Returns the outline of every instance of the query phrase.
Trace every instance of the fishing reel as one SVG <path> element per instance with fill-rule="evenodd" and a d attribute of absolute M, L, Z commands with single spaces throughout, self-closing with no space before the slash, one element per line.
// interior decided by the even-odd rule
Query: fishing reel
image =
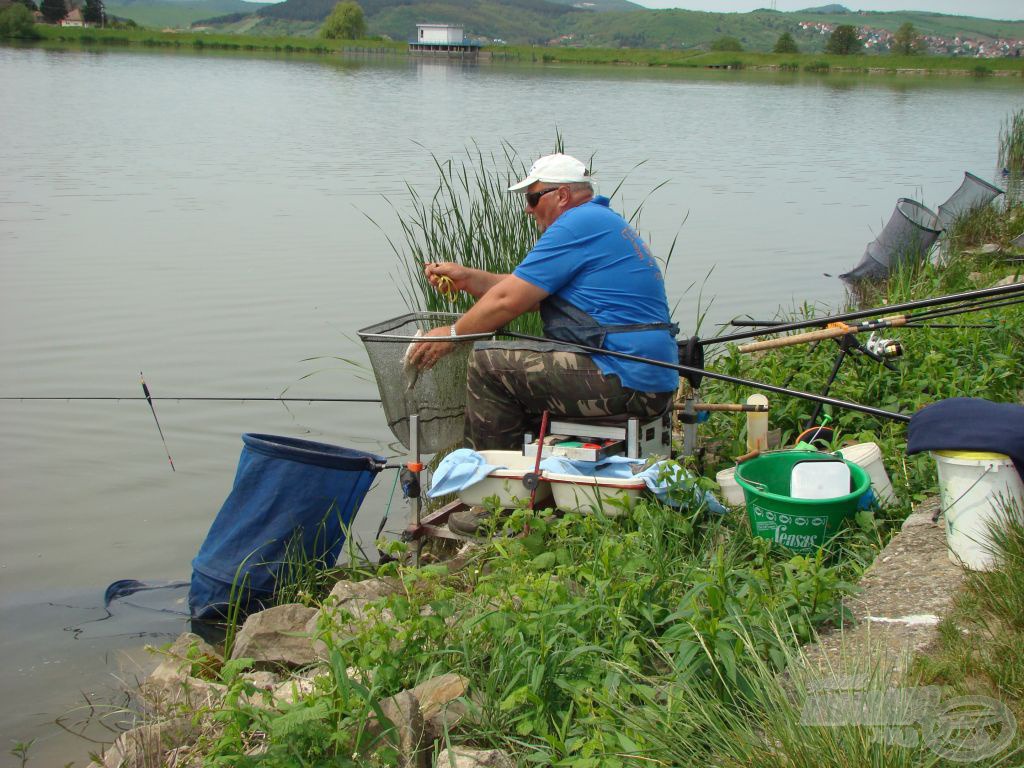
<path fill-rule="evenodd" d="M 889 360 L 903 356 L 904 350 L 902 343 L 896 339 L 877 337 L 873 331 L 864 346 L 867 352 L 878 360 Z"/>

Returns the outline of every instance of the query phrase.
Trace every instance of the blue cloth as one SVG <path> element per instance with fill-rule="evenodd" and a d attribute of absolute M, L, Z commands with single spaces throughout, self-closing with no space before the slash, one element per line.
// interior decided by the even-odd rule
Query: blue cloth
<path fill-rule="evenodd" d="M 645 243 L 624 218 L 610 208 L 607 197 L 598 196 L 589 202 L 565 211 L 545 231 L 514 273 L 517 277 L 567 301 L 590 315 L 601 325 L 671 322 L 661 270 Z M 617 375 L 624 387 L 643 392 L 673 392 L 678 387 L 678 371 L 601 355 L 592 355 L 595 363 L 605 375 Z M 606 349 L 677 364 L 678 350 L 675 340 L 666 329 L 609 334 L 605 342 Z"/>
<path fill-rule="evenodd" d="M 1024 479 L 1024 406 L 1008 403 L 999 403 L 973 398 L 952 398 L 928 405 L 912 415 L 908 428 L 908 454 L 932 450 L 963 450 L 1001 453 L 1011 458 L 1019 475 Z"/>
<path fill-rule="evenodd" d="M 663 503 L 672 506 L 679 506 L 684 501 L 677 496 L 673 497 L 671 491 L 692 478 L 691 474 L 676 462 L 666 461 L 658 462 L 641 472 L 634 474 L 632 468 L 638 464 L 643 463 L 643 459 L 634 459 L 621 456 L 613 456 L 594 462 L 569 459 L 565 457 L 553 456 L 542 460 L 540 468 L 546 471 L 559 474 L 614 479 L 642 479 L 650 491 Z M 726 509 L 710 491 L 702 491 L 694 487 L 693 502 L 698 504 L 703 500 L 711 513 L 724 514 Z"/>
<path fill-rule="evenodd" d="M 504 466 L 489 465 L 483 455 L 471 449 L 463 448 L 454 451 L 447 455 L 439 464 L 433 474 L 431 487 L 426 495 L 431 498 L 458 492 L 483 480 L 492 470 L 505 468 Z"/>

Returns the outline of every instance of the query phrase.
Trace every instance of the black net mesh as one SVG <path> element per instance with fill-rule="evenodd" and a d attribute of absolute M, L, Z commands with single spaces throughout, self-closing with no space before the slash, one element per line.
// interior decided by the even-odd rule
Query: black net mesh
<path fill-rule="evenodd" d="M 434 453 L 461 443 L 466 399 L 467 364 L 472 340 L 490 338 L 490 333 L 458 337 L 456 350 L 443 358 L 429 371 L 418 371 L 405 363 L 406 352 L 418 335 L 437 327 L 452 324 L 460 315 L 454 314 L 417 311 L 364 328 L 358 334 L 366 349 L 378 386 L 388 426 L 403 446 L 410 447 L 410 415 L 419 414 L 419 448 L 422 453 Z"/>
<path fill-rule="evenodd" d="M 940 225 L 944 229 L 950 227 L 958 218 L 978 208 L 987 206 L 1004 191 L 969 172 L 965 172 L 963 182 L 950 198 L 938 207 L 938 216 Z"/>

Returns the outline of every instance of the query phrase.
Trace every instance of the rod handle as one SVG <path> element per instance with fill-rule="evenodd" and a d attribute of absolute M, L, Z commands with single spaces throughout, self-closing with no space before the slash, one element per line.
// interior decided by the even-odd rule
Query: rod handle
<path fill-rule="evenodd" d="M 740 345 L 737 350 L 742 353 L 748 353 L 835 338 L 854 332 L 855 328 L 845 325 L 821 329 L 804 333 Z"/>
<path fill-rule="evenodd" d="M 852 325 L 838 323 L 819 330 L 751 343 L 738 346 L 738 352 L 746 353 L 841 337 L 852 333 L 856 333 L 906 325 L 909 319 L 903 315 L 897 315 L 871 321 L 867 321 Z"/>

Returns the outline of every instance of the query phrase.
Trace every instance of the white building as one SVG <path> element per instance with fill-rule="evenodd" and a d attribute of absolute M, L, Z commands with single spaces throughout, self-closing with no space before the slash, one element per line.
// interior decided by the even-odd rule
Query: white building
<path fill-rule="evenodd" d="M 427 45 L 462 45 L 464 41 L 464 30 L 462 26 L 445 24 L 426 24 L 416 24 L 416 43 Z"/>

